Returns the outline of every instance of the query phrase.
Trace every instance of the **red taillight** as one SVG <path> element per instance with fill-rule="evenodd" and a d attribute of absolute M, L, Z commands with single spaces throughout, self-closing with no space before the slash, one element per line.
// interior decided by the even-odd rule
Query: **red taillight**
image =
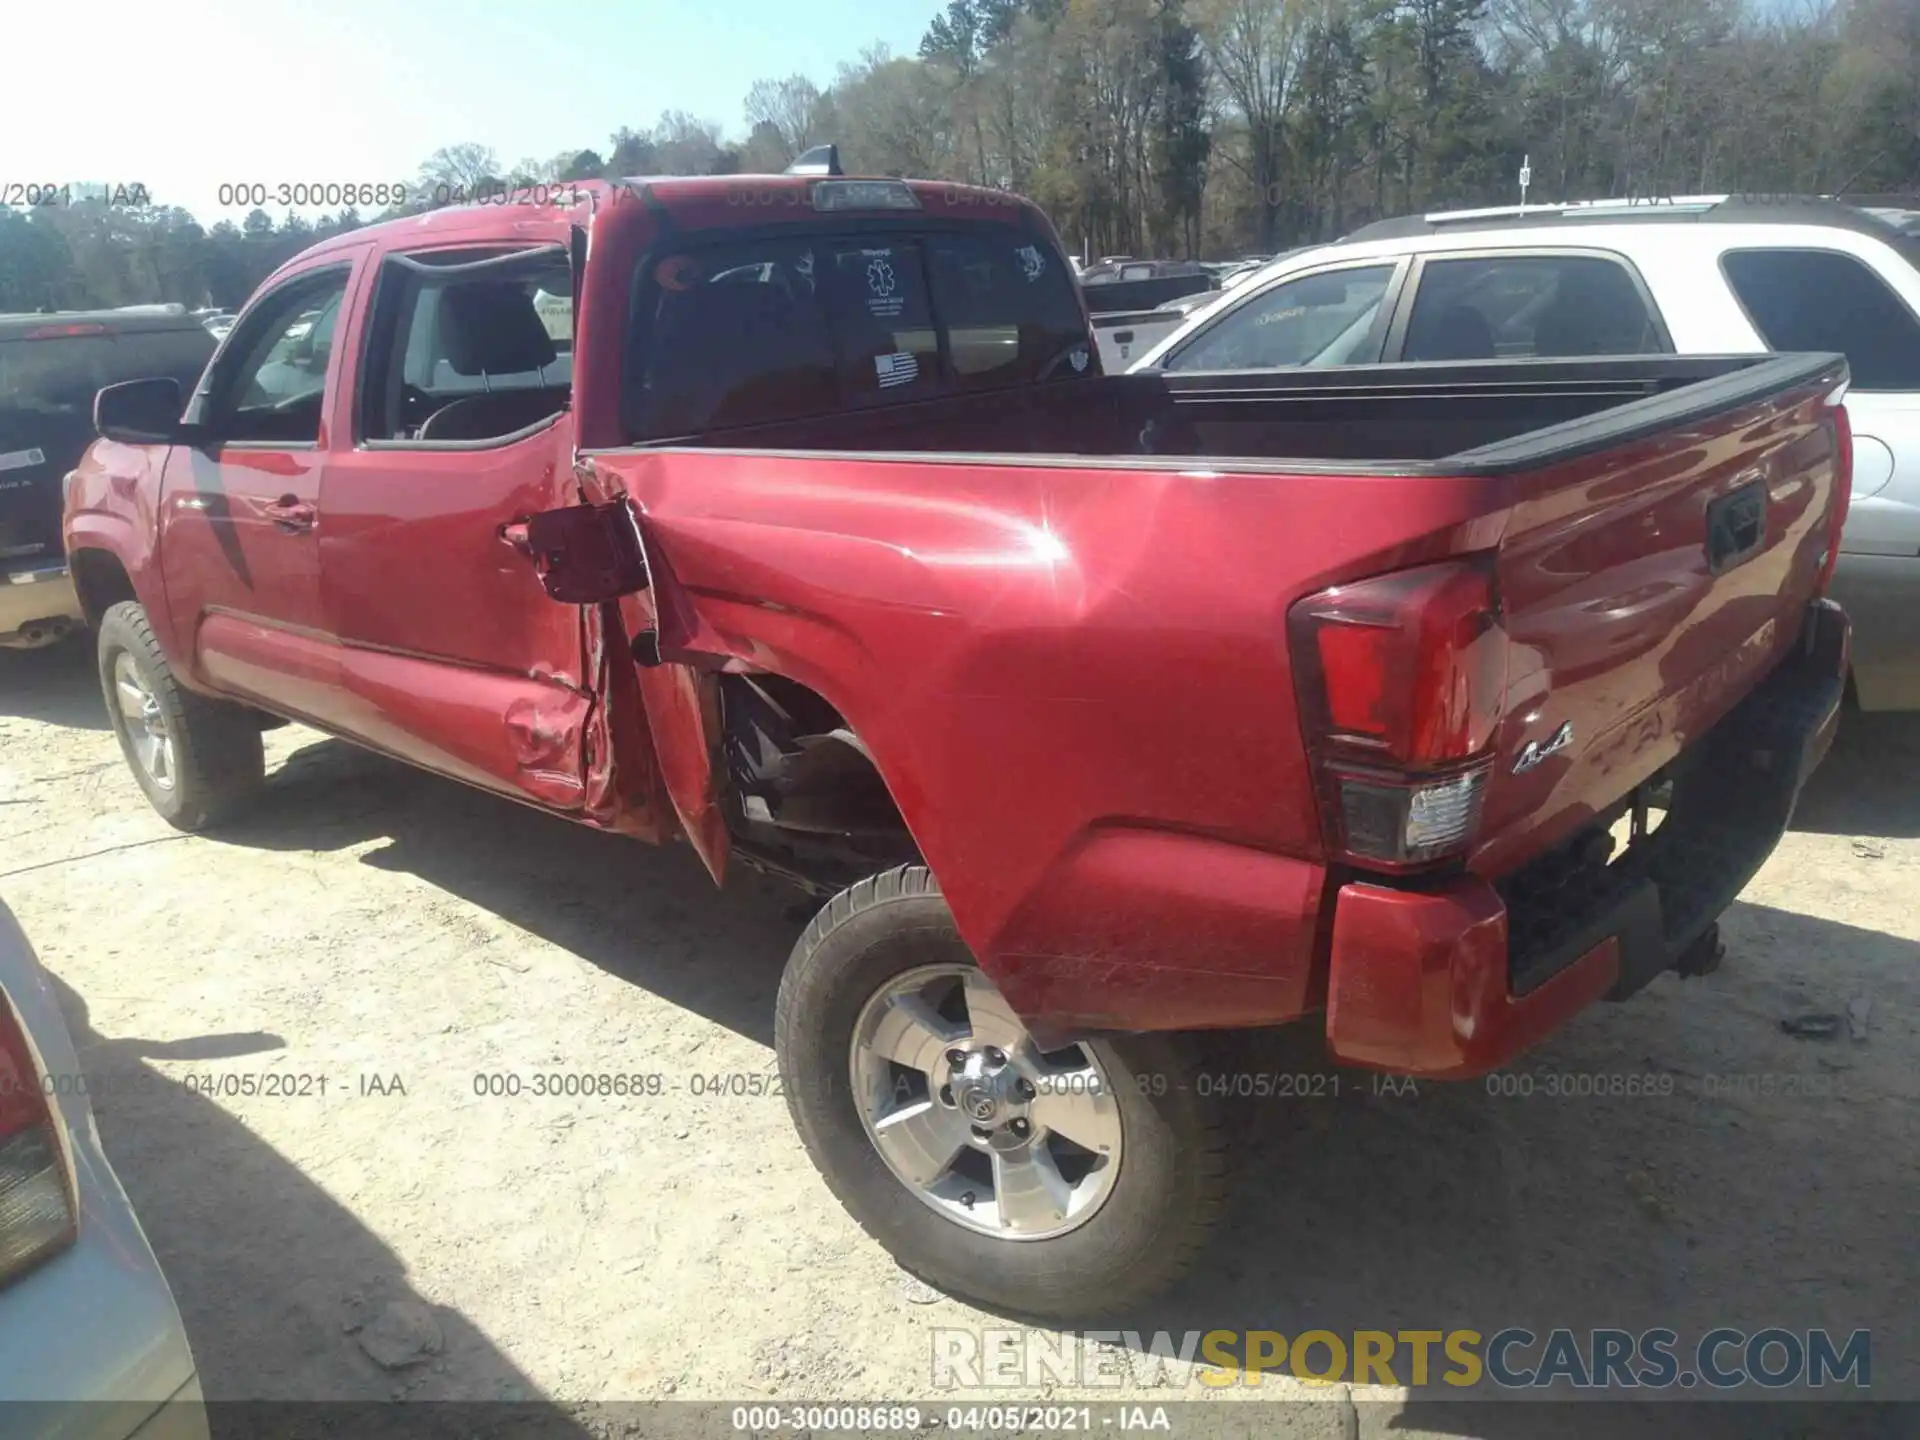
<path fill-rule="evenodd" d="M 8 998 L 0 991 L 0 1284 L 73 1242 L 77 1232 L 76 1208 L 56 1119 L 47 1097 L 44 1075 Z"/>
<path fill-rule="evenodd" d="M 1827 552 L 1817 583 L 1816 595 L 1825 596 L 1836 568 L 1840 552 L 1844 524 L 1849 511 L 1853 473 L 1853 445 L 1849 415 L 1842 401 L 1847 389 L 1844 385 L 1830 397 L 1828 402 L 1836 429 L 1835 494 L 1832 508 L 1831 529 Z"/>
<path fill-rule="evenodd" d="M 1508 648 L 1491 555 L 1395 572 L 1323 591 L 1293 605 L 1288 618 L 1292 660 L 1308 740 L 1319 772 L 1324 821 L 1332 848 L 1356 862 L 1396 869 L 1419 867 L 1458 854 L 1473 839 L 1489 768 L 1486 755 L 1502 713 L 1506 689 Z"/>

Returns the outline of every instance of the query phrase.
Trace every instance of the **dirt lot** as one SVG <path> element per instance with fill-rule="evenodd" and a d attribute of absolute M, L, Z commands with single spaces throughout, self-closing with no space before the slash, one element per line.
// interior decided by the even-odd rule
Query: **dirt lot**
<path fill-rule="evenodd" d="M 909 1283 L 832 1202 L 792 1134 L 782 1100 L 728 1076 L 770 1076 L 773 997 L 780 966 L 807 917 L 791 892 L 751 877 L 718 895 L 691 855 L 605 838 L 290 727 L 268 735 L 272 793 L 253 819 L 217 838 L 181 838 L 150 812 L 121 764 L 84 646 L 0 658 L 0 887 L 65 992 L 108 1149 L 171 1278 L 211 1396 L 282 1398 L 888 1398 L 929 1396 L 933 1327 L 1007 1325 Z M 1480 1084 L 1264 1106 L 1246 1148 L 1243 1210 L 1202 1275 L 1137 1322 L 1142 1330 L 1674 1327 L 1872 1329 L 1875 1395 L 1920 1399 L 1914 1352 L 1920 1009 L 1920 726 L 1851 721 L 1787 840 L 1726 921 L 1727 963 L 1704 982 L 1663 978 L 1633 1003 L 1592 1012 L 1528 1060 L 1534 1094 L 1497 1096 Z M 1262 1425 L 1269 1434 L 1535 1434 L 1445 1411 L 1439 1385 L 1353 1407 L 1342 1385 Z M 541 1070 L 666 1076 L 672 1091 L 650 1099 L 482 1096 L 475 1078 Z M 396 1299 L 427 1302 L 443 1335 L 437 1358 L 390 1371 L 369 1358 L 355 1327 Z M 1672 1076 L 1669 1097 L 1547 1096 L 1547 1075 Z M 1869 1006 L 1865 1040 L 1790 1038 L 1782 1018 L 1848 1009 Z M 309 1077 L 306 1095 L 229 1094 L 263 1075 Z M 1772 1077 L 1747 1094 L 1706 1093 L 1723 1076 Z"/>

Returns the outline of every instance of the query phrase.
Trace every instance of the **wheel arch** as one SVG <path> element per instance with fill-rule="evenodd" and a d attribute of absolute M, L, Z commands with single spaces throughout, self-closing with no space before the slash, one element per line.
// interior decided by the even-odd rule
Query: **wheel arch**
<path fill-rule="evenodd" d="M 777 671 L 732 671 L 718 677 L 728 828 L 735 848 L 749 864 L 779 872 L 824 895 L 899 863 L 926 863 L 902 807 L 879 760 L 839 706 L 815 686 Z"/>
<path fill-rule="evenodd" d="M 69 523 L 67 535 L 67 563 L 89 627 L 97 630 L 100 619 L 112 604 L 132 600 L 142 605 L 156 640 L 183 683 L 194 689 L 203 688 L 187 662 L 189 647 L 174 626 L 150 537 L 143 537 L 125 518 L 90 511 L 76 516 Z"/>
<path fill-rule="evenodd" d="M 116 552 L 100 546 L 87 545 L 70 551 L 68 557 L 69 571 L 88 627 L 96 632 L 106 612 L 112 605 L 125 601 L 141 602 L 141 598 L 126 567 Z"/>

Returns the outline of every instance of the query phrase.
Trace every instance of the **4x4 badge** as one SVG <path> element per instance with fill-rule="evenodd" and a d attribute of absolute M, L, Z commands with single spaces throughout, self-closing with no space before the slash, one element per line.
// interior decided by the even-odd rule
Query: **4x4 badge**
<path fill-rule="evenodd" d="M 1565 722 L 1550 736 L 1543 741 L 1529 742 L 1514 763 L 1511 773 L 1520 774 L 1533 769 L 1553 754 L 1567 747 L 1572 742 L 1573 732 L 1571 722 Z"/>

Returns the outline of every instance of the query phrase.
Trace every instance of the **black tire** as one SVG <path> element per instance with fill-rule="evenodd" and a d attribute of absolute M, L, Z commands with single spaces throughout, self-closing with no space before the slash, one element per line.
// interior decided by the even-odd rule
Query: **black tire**
<path fill-rule="evenodd" d="M 949 1294 L 1022 1318 L 1082 1323 L 1125 1313 L 1169 1287 L 1189 1269 L 1223 1215 L 1227 1190 L 1226 1133 L 1219 1110 L 1194 1083 L 1201 1052 L 1185 1037 L 1154 1035 L 1089 1042 L 1116 1093 L 1125 1140 L 1114 1188 L 1090 1220 L 1054 1238 L 1014 1241 L 968 1229 L 923 1204 L 888 1167 L 866 1133 L 852 1094 L 849 1066 L 854 1027 L 864 1004 L 890 979 L 920 964 L 974 962 L 928 869 L 915 866 L 892 870 L 843 890 L 822 909 L 794 948 L 779 989 L 774 1041 L 790 1114 L 815 1165 L 850 1215 L 907 1270 Z"/>
<path fill-rule="evenodd" d="M 97 655 L 109 717 L 131 772 L 154 809 L 173 826 L 188 832 L 212 827 L 240 812 L 262 789 L 265 770 L 260 727 L 251 710 L 206 698 L 181 687 L 155 639 L 142 605 L 123 601 L 108 608 L 99 625 Z M 173 748 L 172 786 L 157 784 L 137 757 L 134 739 L 116 693 L 115 668 L 120 655 L 127 655 L 162 713 Z"/>

